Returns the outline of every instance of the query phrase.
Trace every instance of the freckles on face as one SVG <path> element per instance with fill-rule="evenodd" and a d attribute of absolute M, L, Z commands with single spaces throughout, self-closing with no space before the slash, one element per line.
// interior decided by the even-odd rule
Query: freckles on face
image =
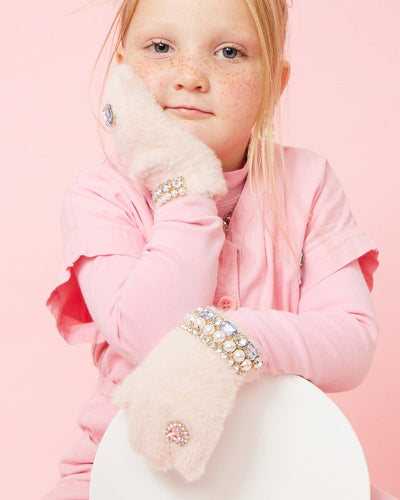
<path fill-rule="evenodd" d="M 263 65 L 256 27 L 244 0 L 156 0 L 139 0 L 124 45 L 124 60 L 147 85 L 159 104 L 171 118 L 178 122 L 212 148 L 229 169 L 240 163 L 259 112 L 264 90 Z M 206 116 L 184 112 L 193 108 L 202 111 Z"/>
<path fill-rule="evenodd" d="M 261 69 L 259 73 L 249 73 L 243 69 L 232 74 L 224 75 L 219 78 L 219 85 L 218 85 L 220 102 L 224 104 L 225 115 L 227 119 L 231 119 L 233 123 L 239 126 L 247 125 L 256 121 L 262 98 L 263 88 L 263 82 L 261 76 Z"/>

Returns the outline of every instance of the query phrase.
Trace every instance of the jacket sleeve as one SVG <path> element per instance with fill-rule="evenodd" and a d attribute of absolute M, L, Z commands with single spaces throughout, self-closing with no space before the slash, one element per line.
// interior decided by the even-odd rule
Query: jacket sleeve
<path fill-rule="evenodd" d="M 242 308 L 224 313 L 224 316 L 235 324 L 251 337 L 259 345 L 264 362 L 264 368 L 274 375 L 283 374 L 295 374 L 306 378 L 326 392 L 337 392 L 351 389 L 360 384 L 368 372 L 378 337 L 378 327 L 369 291 L 357 259 L 320 281 L 307 291 L 300 300 L 298 314 L 275 310 L 259 311 Z"/>
<path fill-rule="evenodd" d="M 155 211 L 153 221 L 151 211 L 141 195 L 124 192 L 120 177 L 106 170 L 82 176 L 65 197 L 62 213 L 62 223 L 65 245 L 62 272 L 46 304 L 56 318 L 59 331 L 68 342 L 107 342 L 123 357 L 132 364 L 137 364 L 144 356 L 165 334 L 179 323 L 186 312 L 201 304 L 212 301 L 216 286 L 219 256 L 224 239 L 221 219 L 217 215 L 215 201 L 202 196 L 187 196 L 166 204 Z"/>

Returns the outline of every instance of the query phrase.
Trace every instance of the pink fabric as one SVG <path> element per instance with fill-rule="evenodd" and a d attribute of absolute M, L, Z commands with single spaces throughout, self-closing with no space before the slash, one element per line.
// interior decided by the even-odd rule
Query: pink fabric
<path fill-rule="evenodd" d="M 378 488 L 371 485 L 371 500 L 397 500 L 396 498 L 384 491 Z"/>
<path fill-rule="evenodd" d="M 114 384 L 121 380 L 141 361 L 163 336 L 180 322 L 185 314 L 200 305 L 216 305 L 222 296 L 232 297 L 239 309 L 225 313 L 257 341 L 267 362 L 265 367 L 273 373 L 295 373 L 308 379 L 325 390 L 345 390 L 361 382 L 368 369 L 376 342 L 377 328 L 366 284 L 372 288 L 372 277 L 377 265 L 377 253 L 374 246 L 356 225 L 341 187 L 325 159 L 312 152 L 295 148 L 285 148 L 288 183 L 279 174 L 277 181 L 279 197 L 285 205 L 291 243 L 291 251 L 279 231 L 260 187 L 260 193 L 267 229 L 263 225 L 246 181 L 237 204 L 227 237 L 223 234 L 221 217 L 223 200 L 217 203 L 199 196 L 188 196 L 165 205 L 155 211 L 150 192 L 132 182 L 122 167 L 105 163 L 82 172 L 65 197 L 62 224 L 65 242 L 64 259 L 56 285 L 46 303 L 56 318 L 59 331 L 68 343 L 93 342 L 93 359 L 100 372 L 99 392 L 104 398 L 101 404 L 94 395 L 81 415 L 81 424 L 95 444 L 99 441 L 115 412 L 108 399 Z M 79 472 L 79 453 L 84 464 L 93 461 L 96 445 L 88 454 L 84 444 L 64 459 L 62 473 L 67 477 Z M 301 269 L 297 264 L 304 249 L 304 263 Z M 236 171 L 239 186 L 244 181 Z M 366 280 L 360 279 L 359 265 Z M 301 271 L 302 285 L 298 282 Z"/>

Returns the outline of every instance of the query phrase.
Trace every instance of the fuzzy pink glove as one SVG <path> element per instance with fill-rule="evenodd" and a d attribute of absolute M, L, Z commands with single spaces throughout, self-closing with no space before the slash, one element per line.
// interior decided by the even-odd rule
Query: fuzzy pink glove
<path fill-rule="evenodd" d="M 131 176 L 138 182 L 146 186 L 150 191 L 154 191 L 163 182 L 180 176 L 184 178 L 186 194 L 198 194 L 213 198 L 226 193 L 226 183 L 222 172 L 221 163 L 212 149 L 178 124 L 178 122 L 166 114 L 147 86 L 133 71 L 128 64 L 120 64 L 115 69 L 106 86 L 105 97 L 107 104 L 105 108 L 105 118 L 123 159 L 129 167 Z"/>
<path fill-rule="evenodd" d="M 129 419 L 129 439 L 134 450 L 143 455 L 150 464 L 163 471 L 174 468 L 188 481 L 196 480 L 203 475 L 206 465 L 218 442 L 223 429 L 225 420 L 232 410 L 238 389 L 244 381 L 254 378 L 262 363 L 253 344 L 229 322 L 225 322 L 214 310 L 201 308 L 197 311 L 205 311 L 202 318 L 199 313 L 188 315 L 184 323 L 167 334 L 145 359 L 116 389 L 113 400 L 115 404 L 128 409 Z M 184 425 L 181 429 L 176 425 L 170 426 L 170 440 L 167 435 L 168 424 L 178 422 Z M 208 315 L 219 319 L 219 325 L 203 319 Z"/>

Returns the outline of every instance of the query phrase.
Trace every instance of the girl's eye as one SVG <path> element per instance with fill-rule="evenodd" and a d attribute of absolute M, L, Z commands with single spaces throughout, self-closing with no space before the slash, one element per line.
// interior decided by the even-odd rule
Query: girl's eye
<path fill-rule="evenodd" d="M 229 59 L 235 59 L 243 56 L 243 54 L 239 49 L 229 46 L 223 48 L 216 53 L 218 53 L 222 52 L 223 57 Z"/>
<path fill-rule="evenodd" d="M 170 47 L 168 44 L 161 42 L 153 42 L 153 44 L 152 46 L 155 52 L 164 54 L 169 52 Z"/>

